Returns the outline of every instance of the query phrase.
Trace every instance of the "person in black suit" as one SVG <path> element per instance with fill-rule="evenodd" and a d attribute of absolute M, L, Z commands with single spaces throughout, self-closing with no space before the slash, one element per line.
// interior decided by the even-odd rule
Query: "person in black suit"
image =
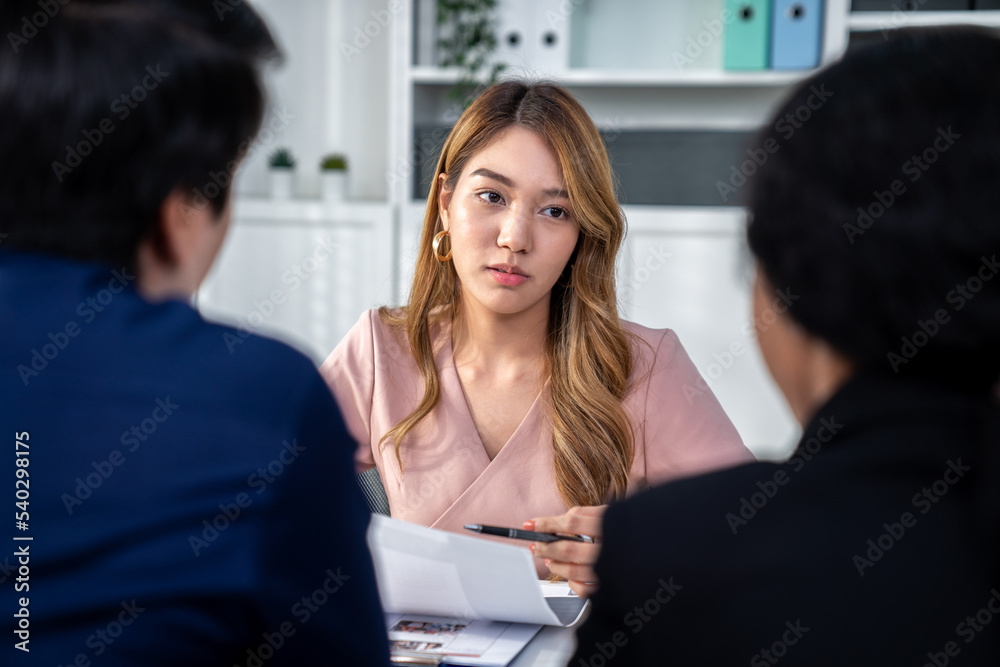
<path fill-rule="evenodd" d="M 265 102 L 259 69 L 277 50 L 265 24 L 246 3 L 181 0 L 75 0 L 71 2 L 3 2 L 0 18 L 5 43 L 0 55 L 0 422 L 6 532 L 0 559 L 0 611 L 5 619 L 2 665 L 388 665 L 386 632 L 365 537 L 369 516 L 354 477 L 352 445 L 333 399 L 310 359 L 282 344 L 206 322 L 187 304 L 218 253 L 229 223 L 230 182 L 263 121 Z"/>
<path fill-rule="evenodd" d="M 804 431 L 791 459 L 781 464 L 760 462 L 667 484 L 611 506 L 605 515 L 592 612 L 580 629 L 572 667 L 615 665 L 1000 665 L 1000 511 L 1000 415 L 995 387 L 1000 371 L 1000 189 L 995 182 L 1000 171 L 1000 39 L 968 28 L 899 32 L 878 45 L 858 50 L 797 86 L 761 134 L 753 151 L 767 158 L 750 182 L 748 239 L 757 263 L 753 316 L 763 357 Z M 775 289 L 794 296 L 791 309 L 776 304 Z"/>

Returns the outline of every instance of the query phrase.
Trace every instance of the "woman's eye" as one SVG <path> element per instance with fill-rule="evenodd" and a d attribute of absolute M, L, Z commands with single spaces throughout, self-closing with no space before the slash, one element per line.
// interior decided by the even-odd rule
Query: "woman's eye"
<path fill-rule="evenodd" d="M 559 207 L 548 207 L 546 210 L 551 217 L 559 219 L 568 217 L 568 214 L 566 210 Z"/>
<path fill-rule="evenodd" d="M 498 193 L 491 191 L 486 191 L 479 194 L 480 198 L 489 203 L 494 204 L 501 203 L 503 200 L 502 196 Z"/>

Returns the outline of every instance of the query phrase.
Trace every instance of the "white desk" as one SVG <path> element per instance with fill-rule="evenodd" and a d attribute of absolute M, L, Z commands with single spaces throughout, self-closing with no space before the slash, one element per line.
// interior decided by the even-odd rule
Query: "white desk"
<path fill-rule="evenodd" d="M 565 628 L 545 625 L 511 664 L 509 667 L 566 667 L 575 649 L 575 628 Z"/>

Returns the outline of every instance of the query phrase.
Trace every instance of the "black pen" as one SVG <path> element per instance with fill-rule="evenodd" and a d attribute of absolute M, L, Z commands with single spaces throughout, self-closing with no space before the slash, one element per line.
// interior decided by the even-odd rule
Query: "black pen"
<path fill-rule="evenodd" d="M 593 543 L 593 538 L 583 535 L 565 535 L 539 532 L 517 529 L 475 524 L 468 524 L 463 527 L 468 530 L 486 535 L 488 535 L 539 542 L 552 542 L 562 540 L 567 540 L 580 542 Z"/>

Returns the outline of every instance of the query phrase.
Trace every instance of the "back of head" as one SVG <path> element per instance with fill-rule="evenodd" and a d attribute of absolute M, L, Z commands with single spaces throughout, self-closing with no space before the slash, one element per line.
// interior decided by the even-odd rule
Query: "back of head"
<path fill-rule="evenodd" d="M 866 370 L 892 374 L 919 375 L 984 394 L 1000 373 L 1000 280 L 997 253 L 1000 248 L 1000 191 L 995 182 L 1000 169 L 1000 39 L 971 27 L 899 32 L 881 44 L 856 51 L 797 87 L 758 141 L 770 156 L 752 183 L 748 237 L 763 272 L 774 286 L 800 295 L 790 313 L 802 326 Z M 805 109 L 812 111 L 805 122 L 788 122 Z"/>
<path fill-rule="evenodd" d="M 947 387 L 963 392 L 982 417 L 980 424 L 962 424 L 979 432 L 980 444 L 975 458 L 977 538 L 989 567 L 1000 577 L 996 555 L 1000 542 L 1000 406 L 990 395 L 1000 373 L 1000 192 L 995 181 L 1000 170 L 1000 38 L 973 28 L 899 31 L 882 44 L 854 52 L 798 87 L 758 140 L 769 157 L 752 184 L 748 239 L 763 275 L 776 287 L 799 296 L 788 313 L 807 331 L 829 343 L 862 371 Z"/>
<path fill-rule="evenodd" d="M 217 215 L 227 204 L 228 188 L 240 157 L 250 145 L 261 122 L 265 101 L 257 64 L 278 54 L 276 45 L 260 17 L 245 3 L 212 3 L 195 0 L 62 0 L 50 2 L 2 0 L 0 32 L 8 43 L 0 51 L 0 223 L 5 246 L 132 266 L 139 242 L 149 237 L 157 248 L 159 205 L 175 187 L 188 190 L 197 203 L 208 203 Z"/>

